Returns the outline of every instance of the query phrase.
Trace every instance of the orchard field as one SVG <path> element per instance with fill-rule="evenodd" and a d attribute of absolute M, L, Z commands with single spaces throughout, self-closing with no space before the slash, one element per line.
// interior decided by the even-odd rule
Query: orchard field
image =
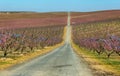
<path fill-rule="evenodd" d="M 37 56 L 41 55 L 45 54 L 53 50 L 54 49 L 49 49 L 49 47 L 53 47 L 55 50 L 54 46 L 60 44 L 56 53 L 52 52 L 52 54 L 49 53 L 47 59 L 51 59 L 56 63 L 54 60 L 54 56 L 56 56 L 56 59 L 59 64 L 59 59 L 66 63 L 67 60 L 65 60 L 68 56 L 72 58 L 73 57 L 73 61 L 75 61 L 74 58 L 78 56 L 72 57 L 76 54 L 73 55 L 72 50 L 73 47 L 75 49 L 73 50 L 79 54 L 80 54 L 81 59 L 84 59 L 90 65 L 92 70 L 96 73 L 96 76 L 101 76 L 101 74 L 104 76 L 117 76 L 118 73 L 120 76 L 120 60 L 119 62 L 120 56 L 120 11 L 118 10 L 111 10 L 109 11 L 88 12 L 74 12 L 68 13 L 68 16 L 66 12 L 57 13 L 53 12 L 49 13 L 23 12 L 14 13 L 16 12 L 2 13 L 0 13 L 0 69 L 5 69 L 4 66 L 10 65 L 19 64 L 25 56 L 29 56 L 30 58 L 31 59 L 36 57 L 36 54 L 32 57 L 33 53 L 38 53 Z M 69 38 L 71 35 L 69 34 L 72 34 L 72 47 L 70 45 L 71 43 L 64 42 L 64 40 L 71 39 Z M 79 73 L 79 69 L 76 64 L 77 69 L 78 73 L 72 73 L 75 74 Z M 44 64 L 48 64 L 46 65 L 52 64 L 51 61 L 47 63 Z M 61 59 L 60 57 L 56 54 L 61 54 Z M 72 61 L 70 60 L 72 59 L 68 58 L 68 62 Z M 64 37 L 65 33 L 67 37 L 65 39 Z M 82 66 L 84 61 L 83 62 L 79 64 Z M 48 48 L 46 53 L 45 49 Z M 72 24 L 69 26 L 70 22 Z M 63 41 L 64 45 L 60 43 L 62 43 Z M 73 65 L 72 67 L 76 69 Z M 46 56 L 44 59 L 46 59 L 47 55 Z M 40 52 L 44 52 L 43 54 Z M 41 63 L 43 62 L 38 62 Z M 107 68 L 109 69 L 104 69 Z"/>
<path fill-rule="evenodd" d="M 9 66 L 16 64 L 18 64 L 25 61 L 33 58 L 39 55 L 42 55 L 46 53 L 51 51 L 53 47 L 54 48 L 58 46 L 58 44 L 59 44 L 63 42 L 64 27 L 67 23 L 66 24 L 67 13 L 46 13 L 24 12 L 11 12 L 7 13 L 0 13 L 0 69 L 3 69 L 8 67 Z"/>
<path fill-rule="evenodd" d="M 64 27 L 67 23 L 66 22 L 67 17 L 67 13 L 62 12 L 64 13 L 53 13 L 55 12 L 47 13 L 32 13 L 26 12 L 28 13 L 1 13 L 0 16 L 0 29 L 8 29 L 13 28 L 11 29 L 16 28 L 20 28 L 31 27 L 46 26 L 55 26 L 53 25 L 57 26 L 55 25 L 61 25 L 59 26 L 64 25 Z"/>
<path fill-rule="evenodd" d="M 73 16 L 71 20 L 72 20 L 72 39 L 75 44 L 75 46 L 79 51 L 76 52 L 78 53 L 93 67 L 91 68 L 107 71 L 111 71 L 111 73 L 115 71 L 118 73 L 120 72 L 120 60 L 119 62 L 120 56 L 120 17 L 120 11 L 106 11 L 102 12 L 98 12 L 84 13 L 80 15 L 80 13 L 74 13 L 72 14 Z M 108 68 L 106 69 L 102 67 L 106 66 L 110 68 Z M 107 76 L 107 74 L 104 75 Z"/>
<path fill-rule="evenodd" d="M 105 22 L 101 22 L 91 23 L 81 24 L 77 26 L 77 25 L 73 27 L 73 41 L 80 46 L 87 48 L 90 50 L 96 51 L 95 52 L 99 55 L 103 53 L 107 53 L 106 54 L 108 58 L 114 53 L 115 53 L 120 56 L 120 20 L 114 20 L 112 21 Z"/>
<path fill-rule="evenodd" d="M 106 10 L 108 11 L 104 11 L 90 12 L 75 12 L 71 13 L 71 18 L 72 16 L 71 20 L 71 24 L 74 25 L 82 23 L 94 22 L 103 21 L 112 20 L 120 18 L 120 10 Z"/>
<path fill-rule="evenodd" d="M 38 27 L 26 28 L 14 29 L 0 30 L 0 49 L 3 54 L 4 55 L 0 55 L 6 57 L 8 56 L 6 55 L 12 55 L 16 53 L 17 55 L 22 54 L 26 54 L 32 52 L 34 52 L 36 48 L 37 49 L 42 49 L 49 46 L 53 46 L 54 45 L 62 42 L 63 40 L 63 35 L 64 27 L 62 26 L 46 26 L 42 27 Z"/>
<path fill-rule="evenodd" d="M 0 45 L 0 49 L 1 53 L 4 53 L 1 56 L 7 57 L 7 55 L 15 53 L 20 53 L 18 54 L 32 52 L 34 51 L 34 48 L 39 49 L 41 49 L 45 47 L 52 46 L 59 43 L 63 41 L 63 36 L 64 26 L 66 25 L 66 21 L 67 15 L 66 13 L 46 13 L 24 12 L 11 12 L 7 13 L 0 13 Z"/>

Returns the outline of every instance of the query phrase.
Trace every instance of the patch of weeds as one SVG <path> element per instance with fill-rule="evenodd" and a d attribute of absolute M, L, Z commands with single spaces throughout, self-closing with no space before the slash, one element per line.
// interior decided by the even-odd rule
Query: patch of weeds
<path fill-rule="evenodd" d="M 1 63 L 0 61 L 0 65 L 10 64 L 12 63 L 8 62 L 2 61 Z"/>

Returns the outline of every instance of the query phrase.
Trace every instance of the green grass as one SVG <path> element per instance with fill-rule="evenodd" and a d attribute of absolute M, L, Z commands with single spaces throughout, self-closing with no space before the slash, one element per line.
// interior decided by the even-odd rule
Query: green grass
<path fill-rule="evenodd" d="M 86 50 L 82 49 L 80 50 L 85 53 L 87 55 L 93 57 L 101 62 L 106 65 L 110 65 L 116 69 L 120 69 L 120 60 L 119 59 L 115 59 L 113 56 L 113 55 L 108 59 L 106 55 L 104 54 L 99 55 L 96 53 L 89 51 L 91 50 L 84 49 Z M 120 58 L 120 57 L 116 55 L 117 58 Z"/>
<path fill-rule="evenodd" d="M 0 65 L 11 64 L 10 62 L 2 61 L 4 62 L 0 62 Z"/>

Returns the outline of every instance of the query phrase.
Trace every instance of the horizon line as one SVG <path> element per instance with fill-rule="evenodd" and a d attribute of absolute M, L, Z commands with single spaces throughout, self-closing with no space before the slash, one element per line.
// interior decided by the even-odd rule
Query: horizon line
<path fill-rule="evenodd" d="M 102 10 L 90 11 L 29 11 L 25 10 L 27 11 L 21 11 L 23 10 L 19 11 L 15 10 L 16 11 L 12 10 L 14 11 L 0 11 L 0 13 L 52 13 L 57 12 L 55 13 L 59 12 L 57 13 L 62 12 L 84 12 L 82 13 L 87 12 L 96 12 L 109 11 L 120 11 L 120 9 L 112 9 L 108 10 Z"/>

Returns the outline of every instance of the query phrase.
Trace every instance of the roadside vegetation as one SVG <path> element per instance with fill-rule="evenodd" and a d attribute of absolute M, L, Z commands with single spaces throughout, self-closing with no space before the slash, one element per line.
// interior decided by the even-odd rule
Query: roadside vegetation
<path fill-rule="evenodd" d="M 0 30 L 0 69 L 3 69 L 14 64 L 20 63 L 27 60 L 37 56 L 41 55 L 50 51 L 54 48 L 58 46 L 54 46 L 57 44 L 59 44 L 63 42 L 64 26 L 45 26 L 43 27 L 32 27 L 16 29 L 8 29 Z"/>
<path fill-rule="evenodd" d="M 116 73 L 114 74 L 119 74 L 120 76 L 120 60 L 119 62 L 120 56 L 120 19 L 114 19 L 116 20 L 105 21 L 89 23 L 80 24 L 78 25 L 74 25 L 72 28 L 72 32 L 73 36 L 72 37 L 74 44 L 75 42 L 74 46 L 79 54 L 86 60 L 89 62 L 90 62 L 90 64 L 93 68 L 102 70 L 108 72 L 106 71 L 111 72 L 108 74 Z M 106 73 L 105 75 L 107 75 Z"/>

